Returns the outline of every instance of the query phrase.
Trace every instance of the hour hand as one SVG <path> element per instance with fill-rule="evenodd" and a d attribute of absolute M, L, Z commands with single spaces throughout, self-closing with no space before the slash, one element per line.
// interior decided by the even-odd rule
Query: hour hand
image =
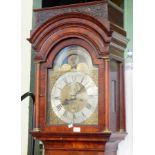
<path fill-rule="evenodd" d="M 62 104 L 63 105 L 68 105 L 69 104 L 69 100 L 67 99 L 65 99 Z"/>
<path fill-rule="evenodd" d="M 72 98 L 70 99 L 65 99 L 62 104 L 63 105 L 67 105 L 71 103 L 73 102 L 70 102 L 76 100 L 76 98 Z"/>

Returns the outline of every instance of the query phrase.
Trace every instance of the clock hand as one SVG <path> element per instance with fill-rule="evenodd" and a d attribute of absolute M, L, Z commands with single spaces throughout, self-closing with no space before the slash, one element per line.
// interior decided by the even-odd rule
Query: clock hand
<path fill-rule="evenodd" d="M 63 105 L 67 105 L 71 103 L 73 102 L 71 101 L 77 100 L 77 95 L 82 91 L 84 87 L 82 85 L 79 90 L 73 95 L 70 96 L 73 98 L 67 99 L 66 98 L 62 104 Z M 83 99 L 79 99 L 82 101 L 83 101 Z"/>
<path fill-rule="evenodd" d="M 79 90 L 75 93 L 75 96 L 77 96 L 77 94 L 78 94 L 82 91 L 84 87 L 82 85 Z"/>
<path fill-rule="evenodd" d="M 76 100 L 76 98 L 72 98 L 70 99 L 65 99 L 63 103 L 61 104 L 63 105 L 67 105 L 73 102 L 70 102 Z"/>

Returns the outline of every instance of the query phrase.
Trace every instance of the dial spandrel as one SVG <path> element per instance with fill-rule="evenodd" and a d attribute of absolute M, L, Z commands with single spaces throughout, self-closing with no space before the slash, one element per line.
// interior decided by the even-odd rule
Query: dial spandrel
<path fill-rule="evenodd" d="M 61 53 L 60 51 L 61 63 L 58 57 L 54 64 L 53 69 L 48 69 L 48 101 L 47 112 L 48 110 L 47 117 L 47 124 L 52 125 L 74 124 L 85 125 L 98 125 L 98 69 L 96 66 L 92 65 L 91 58 L 86 50 L 78 46 L 74 46 L 63 50 Z"/>

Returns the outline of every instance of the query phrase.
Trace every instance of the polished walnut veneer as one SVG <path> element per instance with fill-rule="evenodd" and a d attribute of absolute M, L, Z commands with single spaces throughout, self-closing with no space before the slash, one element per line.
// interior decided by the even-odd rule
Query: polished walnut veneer
<path fill-rule="evenodd" d="M 126 33 L 123 28 L 123 11 L 111 2 L 104 0 L 92 2 L 47 8 L 34 10 L 36 19 L 35 26 L 31 32 L 31 36 L 28 40 L 30 41 L 35 52 L 34 62 L 36 63 L 35 92 L 36 99 L 35 108 L 35 129 L 30 133 L 36 138 L 43 142 L 45 150 L 45 155 L 102 155 L 116 155 L 117 151 L 118 143 L 125 138 L 126 134 L 125 111 L 124 73 L 124 51 L 127 44 Z M 80 128 L 80 133 L 73 132 L 73 128 L 70 128 L 66 125 L 47 125 L 46 119 L 47 107 L 48 74 L 47 70 L 53 66 L 53 62 L 59 51 L 65 47 L 72 45 L 77 45 L 86 49 L 92 58 L 93 65 L 98 65 L 99 72 L 98 75 L 99 95 L 98 107 L 98 125 L 84 125 L 82 126 L 74 125 Z"/>

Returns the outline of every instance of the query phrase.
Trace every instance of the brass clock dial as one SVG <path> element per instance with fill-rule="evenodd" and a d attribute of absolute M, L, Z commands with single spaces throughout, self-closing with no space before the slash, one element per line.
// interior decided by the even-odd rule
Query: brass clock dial
<path fill-rule="evenodd" d="M 92 114 L 95 110 L 97 106 L 98 100 L 98 90 L 96 85 L 92 79 L 86 74 L 81 72 L 68 72 L 61 76 L 55 83 L 52 90 L 51 96 L 51 102 L 53 110 L 57 117 L 58 117 L 63 121 L 67 123 L 80 123 L 84 121 L 92 115 Z"/>
<path fill-rule="evenodd" d="M 60 51 L 56 58 L 54 62 L 53 69 L 49 69 L 48 74 L 48 104 L 47 123 L 50 125 L 57 125 L 68 124 L 73 123 L 71 124 L 88 125 L 98 125 L 98 68 L 92 64 L 91 58 L 88 52 L 83 48 L 79 46 L 68 46 Z"/>

